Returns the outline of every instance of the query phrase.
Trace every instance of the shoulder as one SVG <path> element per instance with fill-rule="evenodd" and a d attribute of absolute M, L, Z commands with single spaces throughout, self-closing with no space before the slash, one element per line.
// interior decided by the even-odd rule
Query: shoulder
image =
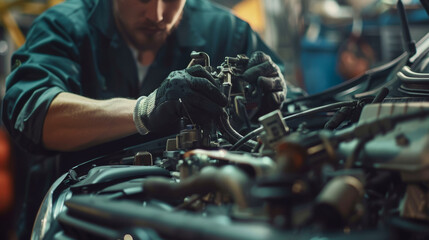
<path fill-rule="evenodd" d="M 217 23 L 220 24 L 224 24 L 224 28 L 228 28 L 242 26 L 248 26 L 247 22 L 242 20 L 233 14 L 231 10 L 217 4 L 211 2 L 207 0 L 187 0 L 185 11 L 187 11 L 190 16 L 190 19 L 196 24 L 200 23 L 201 24 L 213 24 Z"/>
<path fill-rule="evenodd" d="M 72 19 L 80 17 L 85 17 L 78 20 L 82 20 L 86 19 L 88 14 L 95 5 L 95 3 L 91 1 L 77 0 L 67 0 L 48 9 L 37 18 L 39 19 L 43 19 L 47 18 L 49 19 L 54 18 L 58 20 L 62 20 L 60 19 L 55 18 L 55 16 L 61 16 L 67 19 Z"/>
<path fill-rule="evenodd" d="M 27 54 L 31 52 L 46 53 L 57 55 L 63 54 L 66 52 L 74 56 L 78 56 L 79 47 L 86 43 L 90 32 L 91 31 L 87 20 L 89 16 L 94 4 L 97 0 L 67 0 L 50 8 L 36 18 L 26 36 L 26 41 L 23 47 L 16 52 Z"/>
<path fill-rule="evenodd" d="M 37 27 L 37 25 L 47 28 L 62 28 L 62 30 L 68 32 L 73 30 L 77 31 L 81 31 L 87 28 L 87 23 L 88 17 L 91 11 L 94 7 L 96 1 L 84 0 L 67 0 L 50 8 L 43 13 L 38 17 L 34 20 L 33 26 Z"/>

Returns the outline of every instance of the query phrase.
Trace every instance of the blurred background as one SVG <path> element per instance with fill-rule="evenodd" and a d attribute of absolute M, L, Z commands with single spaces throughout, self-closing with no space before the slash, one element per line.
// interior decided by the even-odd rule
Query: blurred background
<path fill-rule="evenodd" d="M 353 79 L 369 69 L 386 63 L 397 57 L 403 52 L 400 21 L 396 9 L 396 0 L 212 0 L 235 12 L 239 17 L 249 22 L 253 29 L 257 31 L 271 48 L 279 55 L 286 65 L 286 78 L 295 85 L 304 89 L 310 94 L 315 94 L 341 83 Z M 26 155 L 14 147 L 0 123 L 0 239 L 14 239 L 15 234 L 13 230 L 18 219 L 17 211 L 22 207 L 23 199 L 30 198 L 42 198 L 43 194 L 28 194 L 29 190 L 23 189 L 28 178 L 29 167 Z M 25 42 L 25 35 L 35 18 L 46 9 L 63 0 L 0 0 L 0 102 L 4 95 L 4 88 L 5 79 L 10 70 L 10 58 L 13 52 Z M 429 31 L 429 19 L 424 9 L 422 9 L 418 0 L 402 0 L 406 7 L 412 36 L 417 41 Z"/>
<path fill-rule="evenodd" d="M 396 7 L 397 0 L 245 0 L 241 1 L 219 0 L 213 0 L 232 9 L 236 14 L 250 23 L 254 29 L 258 31 L 269 46 L 276 51 L 286 64 L 286 75 L 288 80 L 312 94 L 320 92 L 357 76 L 369 69 L 386 63 L 403 53 L 400 22 Z M 428 16 L 418 0 L 403 0 L 407 10 L 408 20 L 411 26 L 411 35 L 417 41 L 429 31 Z"/>

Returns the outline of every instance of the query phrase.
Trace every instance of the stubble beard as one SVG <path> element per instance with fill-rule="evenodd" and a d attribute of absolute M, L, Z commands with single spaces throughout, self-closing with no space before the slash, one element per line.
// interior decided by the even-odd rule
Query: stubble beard
<path fill-rule="evenodd" d="M 165 43 L 167 39 L 171 34 L 179 25 L 182 19 L 183 11 L 182 11 L 181 15 L 172 28 L 168 30 L 163 30 L 154 34 L 145 34 L 144 37 L 139 39 L 137 36 L 138 33 L 132 34 L 135 32 L 139 31 L 139 29 L 131 29 L 127 28 L 120 18 L 116 18 L 116 21 L 119 26 L 119 30 L 127 42 L 134 47 L 137 51 L 156 51 Z M 155 24 L 149 23 L 144 23 L 143 26 L 156 26 Z"/>

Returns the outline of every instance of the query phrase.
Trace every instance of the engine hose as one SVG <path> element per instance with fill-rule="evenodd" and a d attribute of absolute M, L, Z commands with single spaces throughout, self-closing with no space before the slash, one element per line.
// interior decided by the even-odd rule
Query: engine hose
<path fill-rule="evenodd" d="M 341 107 L 329 121 L 325 124 L 324 129 L 330 130 L 334 130 L 335 129 L 350 115 L 354 108 L 350 107 Z"/>
<path fill-rule="evenodd" d="M 226 139 L 233 144 L 235 144 L 243 138 L 243 136 L 234 129 L 230 124 L 228 114 L 224 111 L 222 115 L 218 120 L 217 124 L 221 132 Z M 250 151 L 257 145 L 257 142 L 252 140 L 247 140 L 243 145 L 243 150 Z"/>
<path fill-rule="evenodd" d="M 218 169 L 210 166 L 202 169 L 202 171 L 198 174 L 185 179 L 178 183 L 172 182 L 167 178 L 155 177 L 148 178 L 144 181 L 143 186 L 145 196 L 148 197 L 160 200 L 175 199 L 173 198 L 181 199 L 195 194 L 202 195 L 212 192 L 221 192 L 229 194 L 240 209 L 244 209 L 248 207 L 248 202 L 246 192 L 248 188 L 249 179 L 243 171 L 234 166 L 226 166 Z"/>

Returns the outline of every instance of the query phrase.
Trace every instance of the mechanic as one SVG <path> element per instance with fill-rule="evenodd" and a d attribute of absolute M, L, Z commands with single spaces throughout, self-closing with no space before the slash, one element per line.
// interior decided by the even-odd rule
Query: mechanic
<path fill-rule="evenodd" d="M 48 10 L 37 19 L 28 34 L 26 44 L 13 54 L 12 74 L 8 75 L 3 110 L 3 121 L 14 139 L 27 150 L 34 152 L 58 151 L 65 152 L 83 149 L 137 133 L 161 132 L 174 125 L 183 114 L 184 104 L 192 117 L 201 122 L 207 120 L 201 116 L 216 117 L 226 102 L 225 96 L 221 94 L 211 76 L 200 66 L 184 70 L 189 62 L 191 51 L 204 51 L 211 57 L 213 66 L 219 66 L 225 56 L 250 55 L 256 51 L 262 51 L 252 55 L 248 68 L 244 74 L 246 78 L 266 91 L 263 110 L 275 110 L 284 99 L 286 90 L 283 76 L 278 66 L 283 67 L 279 59 L 262 41 L 248 24 L 206 0 L 69 0 Z"/>
<path fill-rule="evenodd" d="M 285 84 L 281 71 L 283 67 L 280 60 L 263 42 L 247 23 L 234 16 L 228 11 L 205 0 L 68 0 L 51 8 L 37 18 L 28 33 L 25 45 L 14 53 L 12 60 L 12 71 L 6 81 L 6 93 L 3 101 L 2 118 L 12 138 L 19 146 L 35 155 L 19 157 L 20 177 L 23 203 L 15 205 L 21 211 L 17 225 L 17 233 L 20 239 L 27 239 L 39 205 L 47 189 L 55 179 L 84 158 L 73 155 L 78 150 L 90 148 L 110 149 L 110 141 L 128 136 L 140 136 L 137 132 L 148 135 L 162 133 L 175 124 L 184 113 L 184 104 L 194 121 L 206 121 L 204 117 L 215 118 L 227 101 L 207 72 L 198 66 L 187 69 L 191 51 L 202 51 L 211 56 L 211 66 L 219 66 L 227 55 L 234 57 L 238 54 L 252 56 L 245 74 L 248 79 L 265 91 L 262 109 L 266 111 L 276 109 L 285 97 Z M 47 156 L 52 156 L 49 162 Z"/>

